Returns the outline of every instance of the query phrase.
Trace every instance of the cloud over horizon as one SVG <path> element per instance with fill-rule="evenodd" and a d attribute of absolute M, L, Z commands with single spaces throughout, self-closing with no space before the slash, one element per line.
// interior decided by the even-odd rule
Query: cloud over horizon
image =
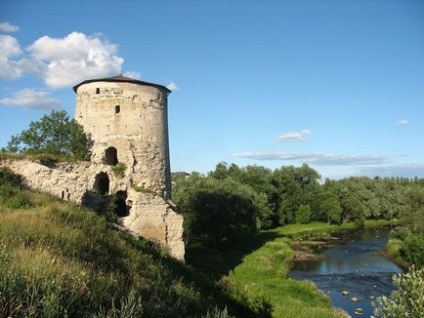
<path fill-rule="evenodd" d="M 264 161 L 262 160 L 281 161 L 291 161 L 295 160 L 320 165 L 378 165 L 387 163 L 387 158 L 382 156 L 362 155 L 327 154 L 321 153 L 302 153 L 276 152 L 268 152 L 265 151 L 261 152 L 248 152 L 231 154 L 234 157 Z"/>
<path fill-rule="evenodd" d="M 395 164 L 385 165 L 374 167 L 361 167 L 357 169 L 356 174 L 359 175 L 366 175 L 371 177 L 375 176 L 386 177 L 391 177 L 400 176 L 408 178 L 413 178 L 417 177 L 420 178 L 424 178 L 424 164 L 421 163 L 417 164 L 409 163 L 411 164 Z"/>
<path fill-rule="evenodd" d="M 305 137 L 306 137 L 312 134 L 312 133 L 310 130 L 306 129 L 302 129 L 301 131 L 297 132 L 289 132 L 281 135 L 277 137 L 278 142 L 299 142 L 304 141 Z"/>

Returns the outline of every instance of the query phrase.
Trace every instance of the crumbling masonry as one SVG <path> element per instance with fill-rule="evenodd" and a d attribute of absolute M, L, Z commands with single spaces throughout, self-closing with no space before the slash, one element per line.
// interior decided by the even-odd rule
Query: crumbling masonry
<path fill-rule="evenodd" d="M 87 80 L 75 86 L 76 100 L 75 118 L 82 126 L 92 142 L 90 162 L 70 163 L 63 163 L 48 167 L 39 163 L 27 161 L 0 161 L 0 166 L 7 166 L 15 172 L 21 175 L 28 186 L 51 193 L 65 200 L 69 200 L 99 210 L 104 209 L 105 201 L 113 195 L 116 205 L 116 212 L 121 225 L 135 234 L 156 242 L 166 247 L 175 258 L 184 260 L 183 225 L 183 218 L 173 210 L 173 206 L 170 200 L 171 185 L 167 115 L 167 97 L 170 92 L 166 87 L 121 76 L 107 78 Z"/>

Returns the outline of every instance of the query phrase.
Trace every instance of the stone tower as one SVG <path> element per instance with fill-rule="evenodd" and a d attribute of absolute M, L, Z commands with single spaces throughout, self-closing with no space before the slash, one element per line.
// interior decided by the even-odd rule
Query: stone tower
<path fill-rule="evenodd" d="M 77 95 L 75 117 L 76 121 L 83 126 L 86 133 L 92 140 L 92 147 L 91 162 L 114 166 L 118 163 L 124 163 L 128 172 L 129 182 L 133 186 L 160 194 L 165 199 L 170 199 L 171 184 L 167 116 L 167 97 L 170 92 L 166 87 L 159 85 L 145 82 L 122 76 L 88 80 L 80 83 L 73 88 Z"/>
<path fill-rule="evenodd" d="M 184 260 L 185 249 L 183 239 L 183 217 L 174 211 L 174 206 L 171 200 L 171 183 L 168 132 L 167 107 L 167 98 L 170 90 L 163 86 L 121 76 L 87 80 L 73 87 L 76 94 L 75 120 L 81 125 L 91 140 L 91 166 L 95 167 L 96 175 L 87 179 L 84 194 L 75 200 L 85 205 L 91 207 L 111 194 L 116 196 L 117 214 L 120 224 L 135 234 L 156 242 L 169 249 L 171 254 L 177 259 Z M 125 172 L 120 178 L 113 174 L 114 167 L 120 163 L 124 164 Z"/>
<path fill-rule="evenodd" d="M 50 193 L 64 200 L 72 201 L 102 213 L 114 205 L 118 224 L 137 236 L 141 236 L 168 249 L 171 255 L 179 260 L 184 261 L 185 248 L 183 240 L 183 217 L 174 211 L 174 206 L 170 199 L 171 184 L 167 119 L 167 97 L 170 92 L 166 87 L 121 76 L 107 78 L 87 80 L 75 86 L 73 90 L 77 93 L 75 117 L 91 140 L 91 162 L 65 162 L 47 166 L 43 163 L 29 160 L 0 160 L 0 167 L 5 166 L 21 176 L 24 183 L 29 187 Z"/>

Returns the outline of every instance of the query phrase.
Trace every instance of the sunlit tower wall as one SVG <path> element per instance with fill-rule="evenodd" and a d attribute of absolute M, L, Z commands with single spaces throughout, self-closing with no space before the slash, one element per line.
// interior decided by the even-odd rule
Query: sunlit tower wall
<path fill-rule="evenodd" d="M 95 163 L 101 163 L 114 166 L 121 162 L 127 167 L 125 172 L 131 186 L 159 193 L 165 199 L 170 199 L 171 183 L 168 132 L 167 105 L 167 98 L 170 90 L 163 86 L 145 82 L 121 76 L 107 78 L 87 80 L 77 85 L 73 88 L 77 96 L 76 103 L 75 118 L 77 122 L 83 126 L 85 132 L 91 139 L 91 161 Z"/>

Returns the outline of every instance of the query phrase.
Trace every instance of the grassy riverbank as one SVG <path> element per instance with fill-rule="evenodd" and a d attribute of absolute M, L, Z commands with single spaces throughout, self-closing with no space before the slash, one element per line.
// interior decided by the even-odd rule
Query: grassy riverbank
<path fill-rule="evenodd" d="M 321 318 L 338 317 L 346 317 L 343 313 L 332 308 L 329 299 L 319 291 L 311 282 L 294 280 L 287 277 L 294 254 L 292 246 L 296 240 L 308 238 L 319 239 L 331 236 L 334 231 L 353 230 L 356 226 L 352 223 L 339 226 L 316 222 L 308 224 L 289 225 L 265 232 L 245 241 L 233 251 L 229 251 L 224 254 L 225 261 L 229 264 L 235 264 L 228 276 L 228 280 L 240 294 L 248 295 L 248 298 L 265 301 L 270 305 L 273 317 Z M 381 220 L 366 221 L 365 227 L 369 228 L 383 226 L 391 223 Z"/>

